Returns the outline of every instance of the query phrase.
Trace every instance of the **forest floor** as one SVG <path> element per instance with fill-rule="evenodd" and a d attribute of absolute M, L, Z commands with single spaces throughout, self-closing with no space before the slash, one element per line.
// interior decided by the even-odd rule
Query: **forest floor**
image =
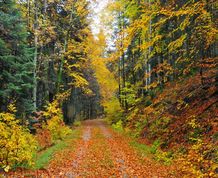
<path fill-rule="evenodd" d="M 103 120 L 98 119 L 94 120 L 88 120 L 82 123 L 82 126 L 78 127 L 81 132 L 81 136 L 77 140 L 73 140 L 71 145 L 55 153 L 53 158 L 45 169 L 35 171 L 25 170 L 19 171 L 9 174 L 9 177 L 67 177 L 71 178 L 78 177 L 94 177 L 98 178 L 109 177 L 124 177 L 122 178 L 133 177 L 160 178 L 164 177 L 168 178 L 173 177 L 178 177 L 175 165 L 167 166 L 155 161 L 147 156 L 142 156 L 130 145 L 131 139 L 123 134 L 113 131 Z"/>

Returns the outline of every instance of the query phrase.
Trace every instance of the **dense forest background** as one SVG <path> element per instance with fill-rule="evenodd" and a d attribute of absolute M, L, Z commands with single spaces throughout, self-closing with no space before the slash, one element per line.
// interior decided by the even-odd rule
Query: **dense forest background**
<path fill-rule="evenodd" d="M 49 147 L 73 131 L 68 127 L 83 120 L 92 119 L 103 117 L 116 129 L 129 132 L 135 137 L 140 139 L 143 144 L 154 145 L 164 152 L 157 152 L 159 159 L 167 161 L 179 155 L 179 160 L 183 167 L 183 171 L 190 176 L 195 175 L 215 177 L 218 170 L 216 166 L 217 160 L 217 100 L 218 75 L 217 68 L 217 6 L 215 0 L 172 0 L 168 1 L 162 0 L 155 1 L 151 0 L 133 0 L 129 1 L 121 0 L 110 1 L 101 16 L 102 24 L 98 33 L 94 35 L 91 25 L 93 25 L 93 14 L 91 5 L 98 3 L 94 1 L 76 0 L 0 0 L 0 7 L 0 149 L 0 167 L 6 171 L 14 167 L 31 163 L 32 153 Z"/>
<path fill-rule="evenodd" d="M 17 109 L 17 115 L 26 118 L 28 118 L 32 112 L 43 109 L 47 102 L 52 102 L 57 94 L 65 91 L 70 90 L 70 96 L 63 106 L 66 122 L 72 123 L 76 117 L 92 118 L 96 116 L 101 109 L 99 103 L 98 85 L 89 64 L 88 49 L 87 43 L 92 34 L 89 25 L 87 17 L 89 13 L 88 6 L 88 2 L 84 1 L 77 2 L 69 1 L 58 2 L 54 1 L 17 1 L 17 4 L 13 1 L 1 1 L 1 82 L 1 107 L 4 112 L 10 102 L 15 102 Z M 71 106 L 71 112 L 67 109 Z"/>

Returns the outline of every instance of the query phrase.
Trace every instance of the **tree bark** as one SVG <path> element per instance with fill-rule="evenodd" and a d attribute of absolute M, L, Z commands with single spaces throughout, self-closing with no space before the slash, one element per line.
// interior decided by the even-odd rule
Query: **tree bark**
<path fill-rule="evenodd" d="M 33 110 L 36 111 L 37 109 L 37 68 L 38 52 L 38 48 L 37 50 L 38 46 L 38 5 L 37 0 L 34 0 L 34 58 L 33 63 L 34 67 L 33 78 L 34 83 L 33 88 Z"/>

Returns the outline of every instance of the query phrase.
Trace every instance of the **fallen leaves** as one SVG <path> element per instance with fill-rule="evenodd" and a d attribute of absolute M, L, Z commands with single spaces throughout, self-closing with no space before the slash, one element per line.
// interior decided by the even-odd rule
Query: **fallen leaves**
<path fill-rule="evenodd" d="M 159 177 L 157 178 L 165 177 L 169 178 L 174 177 L 171 168 L 160 164 L 148 158 L 140 157 L 137 153 L 129 144 L 130 138 L 126 137 L 122 134 L 116 133 L 109 128 L 103 121 L 99 120 L 93 120 L 91 121 L 86 121 L 83 126 L 79 128 L 83 133 L 80 138 L 80 139 L 72 141 L 72 145 L 57 153 L 51 161 L 47 169 L 48 170 L 32 171 L 26 171 L 22 172 L 22 175 L 28 174 L 35 175 L 36 177 L 40 176 L 47 177 L 55 176 L 62 177 L 99 177 L 103 178 L 114 177 L 144 177 L 148 178 Z M 18 171 L 16 175 L 19 175 Z"/>

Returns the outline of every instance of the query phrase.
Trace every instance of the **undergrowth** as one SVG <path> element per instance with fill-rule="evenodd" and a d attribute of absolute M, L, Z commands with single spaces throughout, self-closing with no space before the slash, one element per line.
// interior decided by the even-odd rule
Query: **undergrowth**
<path fill-rule="evenodd" d="M 160 149 L 161 142 L 159 141 L 161 140 L 155 140 L 152 145 L 148 145 L 137 142 L 138 134 L 133 133 L 130 129 L 126 128 L 123 127 L 123 123 L 120 119 L 117 123 L 113 124 L 112 123 L 112 128 L 117 132 L 123 134 L 127 137 L 129 137 L 131 141 L 130 142 L 129 144 L 135 149 L 137 150 L 142 157 L 147 156 L 149 156 L 158 161 L 163 163 L 167 165 L 171 164 L 173 158 L 173 154 L 171 151 L 165 152 Z"/>
<path fill-rule="evenodd" d="M 201 83 L 201 79 L 199 75 L 195 74 L 196 75 L 190 76 L 179 82 L 168 83 L 163 90 L 159 90 L 151 96 L 149 94 L 145 97 L 143 102 L 130 109 L 126 114 L 125 127 L 123 130 L 129 130 L 131 136 L 141 139 L 143 144 L 138 143 L 135 140 L 131 145 L 144 154 L 153 155 L 153 158 L 168 164 L 173 161 L 176 164 L 179 171 L 184 173 L 184 176 L 202 178 L 218 176 L 217 142 L 217 123 L 216 119 L 217 107 L 217 92 L 215 86 L 203 88 Z M 119 123 L 112 126 L 120 128 Z M 148 144 L 149 146 L 145 145 L 144 143 Z"/>
<path fill-rule="evenodd" d="M 34 157 L 35 162 L 33 166 L 31 167 L 30 168 L 35 170 L 45 168 L 48 164 L 51 159 L 52 159 L 56 152 L 60 151 L 65 148 L 72 145 L 73 140 L 78 139 L 80 134 L 79 130 L 73 130 L 72 133 L 62 140 L 60 140 L 55 144 L 47 149 L 35 154 Z"/>
<path fill-rule="evenodd" d="M 165 165 L 169 165 L 171 164 L 173 159 L 173 155 L 172 152 L 168 151 L 169 152 L 162 151 L 160 148 L 160 144 L 159 140 L 155 141 L 152 145 L 148 145 L 137 142 L 139 141 L 134 140 L 130 142 L 130 144 L 133 148 L 137 150 L 142 157 L 148 156 L 154 159 L 155 160 L 165 164 Z"/>
<path fill-rule="evenodd" d="M 74 122 L 73 125 L 73 126 L 77 127 L 81 126 L 81 121 L 78 120 Z"/>
<path fill-rule="evenodd" d="M 125 113 L 127 119 L 118 120 L 111 126 L 118 131 L 127 131 L 134 141 L 129 143 L 143 155 L 150 155 L 155 159 L 164 163 L 169 164 L 172 162 L 177 165 L 178 171 L 183 173 L 186 177 L 199 177 L 197 178 L 215 177 L 218 175 L 217 142 L 217 123 L 215 118 L 217 111 L 217 92 L 215 86 L 203 88 L 201 83 L 201 79 L 199 75 L 195 74 L 196 75 L 190 76 L 179 82 L 168 83 L 163 90 L 158 90 L 154 93 L 150 93 L 144 98 L 143 103 L 138 104 L 131 108 Z M 136 141 L 138 138 L 142 141 L 140 144 Z"/>
<path fill-rule="evenodd" d="M 8 106 L 9 112 L 5 113 L 6 112 L 0 112 L 0 169 L 2 168 L 7 173 L 10 169 L 18 167 L 24 165 L 32 165 L 33 163 L 33 154 L 36 152 L 37 148 L 37 143 L 33 135 L 30 134 L 28 129 L 25 127 L 21 126 L 20 122 L 19 121 L 15 116 L 16 109 L 13 104 Z"/>

